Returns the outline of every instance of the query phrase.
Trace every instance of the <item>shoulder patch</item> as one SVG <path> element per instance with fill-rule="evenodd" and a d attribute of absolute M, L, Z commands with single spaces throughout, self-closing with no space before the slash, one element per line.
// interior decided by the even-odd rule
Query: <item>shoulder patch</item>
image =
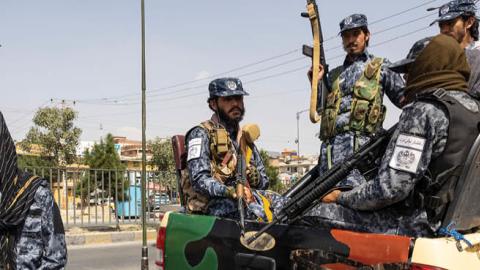
<path fill-rule="evenodd" d="M 394 151 L 389 164 L 391 168 L 407 172 L 413 173 L 417 173 L 418 166 L 420 162 L 422 155 L 426 139 L 424 138 L 407 134 L 399 134 L 396 142 Z"/>
<path fill-rule="evenodd" d="M 187 161 L 191 160 L 192 159 L 199 158 L 201 154 L 202 142 L 202 138 L 193 138 L 195 139 L 191 139 L 188 143 L 189 148 L 188 149 L 188 154 Z"/>

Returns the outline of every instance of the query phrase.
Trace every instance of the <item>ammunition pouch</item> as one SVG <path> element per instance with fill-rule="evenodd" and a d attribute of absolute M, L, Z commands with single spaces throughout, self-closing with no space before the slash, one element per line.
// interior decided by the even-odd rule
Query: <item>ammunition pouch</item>
<path fill-rule="evenodd" d="M 373 58 L 366 66 L 364 71 L 359 79 L 355 82 L 351 107 L 349 124 L 337 129 L 336 122 L 337 117 L 340 112 L 340 105 L 342 97 L 338 77 L 335 79 L 332 90 L 327 97 L 326 107 L 322 118 L 321 135 L 322 140 L 328 139 L 342 132 L 351 131 L 369 134 L 375 133 L 382 125 L 386 112 L 386 108 L 382 102 L 382 94 L 380 82 L 381 76 L 381 66 L 383 62 L 383 58 Z"/>
<path fill-rule="evenodd" d="M 216 127 L 216 125 L 211 121 L 204 121 L 199 126 L 207 131 L 210 143 L 210 150 L 211 154 L 210 159 L 212 177 L 219 182 L 223 183 L 235 176 L 235 171 L 237 160 L 235 153 L 236 151 L 227 131 L 223 128 Z M 181 174 L 181 186 L 186 199 L 187 212 L 192 213 L 206 213 L 209 200 L 207 196 L 201 194 L 195 191 L 191 185 L 190 176 L 189 178 L 188 168 L 185 168 Z"/>

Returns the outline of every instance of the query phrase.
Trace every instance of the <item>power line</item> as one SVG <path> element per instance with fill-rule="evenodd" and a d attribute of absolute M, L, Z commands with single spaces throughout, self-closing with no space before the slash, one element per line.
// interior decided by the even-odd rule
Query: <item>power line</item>
<path fill-rule="evenodd" d="M 371 46 L 372 47 L 377 47 L 382 45 L 396 40 L 410 35 L 421 31 L 424 30 L 428 29 L 431 26 L 428 26 L 409 32 L 393 38 L 387 40 L 379 43 L 377 43 Z"/>
<path fill-rule="evenodd" d="M 246 84 L 260 81 L 288 74 L 302 70 L 304 70 L 310 67 L 310 65 L 300 67 L 296 68 L 282 72 L 262 77 L 245 82 Z M 391 42 L 410 35 L 427 29 L 430 27 L 426 26 L 406 33 L 395 37 L 370 46 L 371 48 L 380 46 Z M 196 93 L 184 95 L 170 98 L 166 99 L 162 99 L 162 101 L 171 101 L 194 96 L 204 95 L 205 93 L 204 91 Z M 344 57 L 344 54 L 340 54 L 335 56 L 328 58 L 328 62 L 339 58 Z M 155 100 L 150 100 L 150 103 L 157 101 Z M 131 103 L 133 104 L 139 104 L 138 103 Z"/>
<path fill-rule="evenodd" d="M 407 9 L 384 17 L 378 19 L 374 21 L 369 23 L 369 26 L 373 25 L 398 16 L 401 15 L 402 15 L 416 9 L 427 5 L 437 1 L 439 0 L 429 0 L 424 3 Z M 326 42 L 339 37 L 338 33 L 337 35 L 332 36 L 324 40 L 324 42 Z"/>
<path fill-rule="evenodd" d="M 148 92 L 152 91 L 156 91 L 165 90 L 192 83 L 221 76 L 229 73 L 247 68 L 253 66 L 274 60 L 283 57 L 287 56 L 300 51 L 300 49 L 295 49 L 287 52 L 272 56 L 258 61 L 240 66 L 229 70 L 211 75 L 208 76 L 203 78 L 191 80 L 179 83 L 153 90 L 148 91 Z M 118 96 L 115 98 L 119 98 L 137 95 L 139 94 L 128 94 L 126 95 Z M 100 99 L 95 99 L 79 100 L 77 101 L 82 102 L 94 100 L 102 100 L 106 98 L 102 98 Z"/>
<path fill-rule="evenodd" d="M 15 131 L 17 131 L 19 127 L 23 124 L 23 120 L 27 117 L 34 113 L 40 108 L 47 104 L 48 103 L 52 101 L 48 100 L 44 102 L 37 108 L 33 110 L 31 110 L 14 120 L 9 123 L 14 123 L 10 125 L 10 129 L 12 133 Z"/>
<path fill-rule="evenodd" d="M 157 89 L 146 91 L 149 92 L 157 92 L 170 89 L 189 84 L 221 76 L 229 73 L 247 68 L 267 62 L 290 55 L 299 51 L 299 49 L 295 49 L 289 51 L 247 64 L 222 72 L 207 76 L 203 78 L 191 80 L 174 84 L 164 87 Z M 112 97 L 101 98 L 93 99 L 88 99 L 78 100 L 78 102 L 86 103 L 91 102 L 101 102 L 105 103 L 109 102 L 113 104 L 118 104 L 118 100 L 124 99 L 128 100 L 128 97 L 135 97 L 140 94 L 136 93 L 134 94 L 129 94 Z M 383 17 L 372 22 L 368 25 L 373 25 L 380 22 L 396 17 L 432 3 L 439 0 L 429 0 L 424 3 L 390 15 Z M 432 15 L 431 13 L 427 16 L 421 17 L 409 22 L 397 25 L 380 31 L 375 34 L 377 34 L 385 32 L 415 21 L 425 18 Z M 324 40 L 325 43 L 339 36 L 337 35 L 331 37 Z M 335 49 L 342 48 L 342 46 L 337 46 L 326 50 L 331 50 Z M 255 71 L 249 73 L 249 75 L 255 73 Z M 187 91 L 187 88 L 183 89 Z"/>
<path fill-rule="evenodd" d="M 244 77 L 256 74 L 270 70 L 282 66 L 296 62 L 300 60 L 305 60 L 305 57 L 300 57 L 293 59 L 270 66 L 264 68 L 249 72 L 237 75 L 239 76 L 237 77 Z M 205 88 L 210 84 L 201 84 L 203 85 L 199 85 L 191 87 L 165 92 L 160 93 L 153 95 L 152 94 L 148 97 L 155 97 L 164 96 L 177 93 L 195 89 Z M 150 93 L 158 91 L 156 90 L 151 90 Z"/>

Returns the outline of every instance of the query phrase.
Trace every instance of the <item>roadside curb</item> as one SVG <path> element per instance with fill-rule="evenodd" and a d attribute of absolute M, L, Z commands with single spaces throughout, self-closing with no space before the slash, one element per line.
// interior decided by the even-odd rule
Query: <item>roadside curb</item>
<path fill-rule="evenodd" d="M 93 245 L 115 243 L 121 242 L 142 241 L 142 231 L 125 231 L 123 232 L 97 232 L 77 234 L 66 234 L 65 238 L 67 246 L 88 245 Z M 147 230 L 147 241 L 156 240 L 157 234 L 157 230 Z"/>

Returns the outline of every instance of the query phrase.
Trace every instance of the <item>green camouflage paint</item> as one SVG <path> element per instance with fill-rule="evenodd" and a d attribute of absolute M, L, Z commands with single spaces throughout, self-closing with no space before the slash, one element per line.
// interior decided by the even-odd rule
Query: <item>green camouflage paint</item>
<path fill-rule="evenodd" d="M 165 270 L 182 269 L 207 270 L 218 269 L 218 262 L 217 255 L 212 247 L 207 248 L 204 256 L 200 263 L 194 267 L 189 264 L 185 256 L 185 249 L 188 243 L 202 239 L 208 235 L 217 219 L 214 217 L 210 216 L 188 215 L 176 213 L 171 213 L 169 216 L 166 234 L 167 237 L 165 243 Z"/>

